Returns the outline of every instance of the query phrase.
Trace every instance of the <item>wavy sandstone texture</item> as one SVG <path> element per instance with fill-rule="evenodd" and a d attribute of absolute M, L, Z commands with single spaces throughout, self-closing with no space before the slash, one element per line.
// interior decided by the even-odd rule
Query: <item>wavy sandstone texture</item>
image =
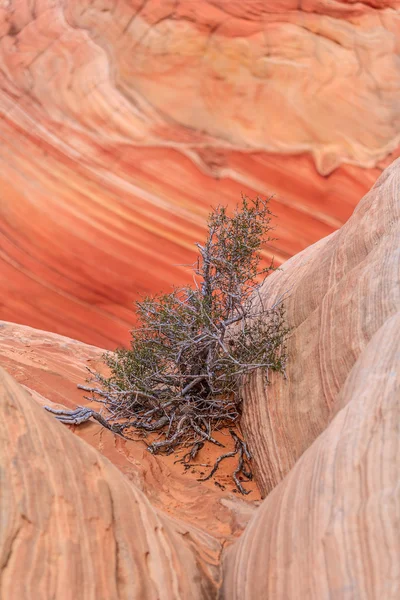
<path fill-rule="evenodd" d="M 230 492 L 224 472 L 216 482 L 198 483 L 198 471 L 182 473 L 173 456 L 161 460 L 145 452 L 142 443 L 123 440 L 92 422 L 70 430 L 40 408 L 51 402 L 69 407 L 88 402 L 75 387 L 85 376 L 86 367 L 101 368 L 101 350 L 62 336 L 0 321 L 0 362 L 26 389 L 0 369 L 0 600 L 37 598 L 84 599 L 218 598 L 229 600 L 324 598 L 398 599 L 400 591 L 400 379 L 399 375 L 400 353 L 400 159 L 387 169 L 344 227 L 292 259 L 266 282 L 265 297 L 271 302 L 290 287 L 286 310 L 293 329 L 289 346 L 288 380 L 273 379 L 267 396 L 259 374 L 246 384 L 243 425 L 254 454 L 258 480 L 265 495 L 274 488 L 258 509 L 254 487 L 247 503 Z M 200 460 L 215 460 L 215 456 L 204 454 Z"/>
<path fill-rule="evenodd" d="M 337 409 L 337 400 L 352 368 L 362 356 L 372 337 L 400 307 L 400 159 L 397 159 L 381 176 L 369 193 L 364 197 L 347 223 L 339 230 L 291 259 L 265 282 L 262 292 L 266 303 L 274 303 L 276 298 L 287 292 L 286 307 L 288 325 L 293 329 L 288 345 L 287 380 L 272 375 L 270 386 L 266 387 L 261 372 L 253 374 L 244 390 L 244 412 L 242 424 L 255 458 L 262 493 L 266 495 L 283 479 L 303 453 L 327 426 Z"/>
<path fill-rule="evenodd" d="M 277 0 L 272 2 L 224 0 L 138 0 L 130 1 L 22 0 L 0 4 L 0 274 L 3 286 L 0 318 L 21 322 L 110 348 L 128 340 L 128 330 L 134 320 L 132 301 L 138 292 L 158 291 L 189 280 L 188 272 L 180 265 L 193 260 L 193 242 L 201 238 L 210 204 L 237 202 L 242 191 L 251 195 L 277 193 L 272 207 L 279 217 L 279 241 L 266 250 L 281 262 L 342 225 L 399 145 L 400 62 L 399 58 L 400 20 L 399 1 Z"/>
<path fill-rule="evenodd" d="M 223 597 L 230 600 L 252 600 L 257 597 L 278 600 L 303 598 L 312 599 L 331 598 L 340 600 L 367 599 L 397 600 L 400 592 L 400 374 L 400 311 L 386 320 L 370 339 L 351 370 L 336 400 L 334 417 L 324 433 L 318 437 L 289 474 L 266 499 L 238 542 L 225 555 Z"/>
<path fill-rule="evenodd" d="M 400 591 L 400 356 L 400 159 L 385 172 L 357 207 L 355 213 L 343 228 L 290 260 L 266 282 L 263 292 L 270 303 L 285 291 L 290 290 L 286 303 L 288 319 L 293 331 L 288 343 L 289 357 L 286 380 L 275 378 L 266 390 L 259 372 L 247 383 L 243 425 L 257 464 L 258 478 L 263 494 L 269 494 L 241 537 L 225 554 L 223 596 L 232 600 L 312 598 L 362 599 L 397 599 Z"/>
<path fill-rule="evenodd" d="M 153 508 L 145 495 L 126 479 L 110 462 L 89 446 L 71 434 L 38 406 L 11 377 L 1 370 L 0 405 L 0 437 L 3 456 L 0 493 L 2 521 L 0 537 L 0 598 L 14 600 L 33 597 L 44 600 L 49 598 L 84 599 L 177 598 L 214 598 L 218 581 L 218 557 L 220 549 L 217 541 L 192 527 L 170 519 Z"/>

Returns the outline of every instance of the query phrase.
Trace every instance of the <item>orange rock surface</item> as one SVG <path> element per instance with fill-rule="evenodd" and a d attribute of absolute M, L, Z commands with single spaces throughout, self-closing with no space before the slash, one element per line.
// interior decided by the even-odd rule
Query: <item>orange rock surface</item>
<path fill-rule="evenodd" d="M 101 600 L 116 599 L 192 599 L 215 598 L 219 583 L 219 555 L 222 548 L 217 540 L 193 527 L 170 518 L 154 509 L 144 494 L 93 448 L 81 441 L 42 409 L 4 370 L 0 369 L 0 433 L 2 460 L 0 495 L 1 516 L 0 549 L 0 586 L 2 598 L 20 600 L 34 597 L 45 600 L 49 598 Z"/>
<path fill-rule="evenodd" d="M 32 2 L 21 0 L 0 5 L 0 275 L 3 287 L 0 317 L 64 334 L 109 348 L 128 341 L 128 330 L 134 320 L 132 304 L 138 293 L 159 291 L 189 280 L 190 276 L 182 264 L 193 261 L 193 242 L 202 238 L 209 207 L 220 202 L 232 206 L 243 193 L 277 194 L 271 205 L 279 218 L 278 241 L 265 251 L 281 262 L 341 226 L 398 148 L 400 131 L 399 2 L 395 0 L 360 2 L 321 0 L 258 2 L 169 0 L 84 2 L 51 0 Z"/>

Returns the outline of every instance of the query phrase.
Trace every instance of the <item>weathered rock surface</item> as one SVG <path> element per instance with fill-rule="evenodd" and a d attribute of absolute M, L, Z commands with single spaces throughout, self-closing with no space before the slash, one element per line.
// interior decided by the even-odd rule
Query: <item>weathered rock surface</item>
<path fill-rule="evenodd" d="M 390 153 L 397 152 L 400 130 L 399 1 L 346 2 L 337 0 L 273 1 L 127 1 L 23 0 L 0 4 L 0 274 L 3 292 L 0 317 L 69 335 L 110 349 L 126 341 L 133 318 L 132 302 L 137 292 L 155 291 L 188 281 L 190 276 L 180 264 L 193 261 L 193 242 L 201 238 L 210 205 L 236 203 L 241 193 L 277 194 L 272 208 L 279 217 L 279 241 L 267 250 L 281 262 L 339 227 L 378 176 Z"/>
<path fill-rule="evenodd" d="M 286 380 L 279 376 L 271 378 L 271 385 L 266 387 L 262 374 L 258 372 L 251 376 L 244 390 L 245 396 L 243 426 L 256 462 L 258 478 L 262 493 L 266 495 L 282 480 L 302 454 L 325 429 L 338 410 L 342 391 L 351 370 L 362 357 L 373 336 L 392 316 L 400 311 L 400 160 L 396 160 L 382 175 L 370 192 L 364 197 L 347 223 L 339 230 L 291 259 L 265 282 L 262 292 L 266 303 L 273 302 L 284 293 L 288 294 L 285 302 L 288 325 L 293 328 L 288 345 L 289 356 Z M 387 343 L 391 347 L 395 343 L 387 330 Z M 387 377 L 393 377 L 388 366 Z M 385 378 L 384 369 L 379 377 Z"/>
<path fill-rule="evenodd" d="M 189 525 L 172 520 L 154 509 L 146 497 L 106 459 L 71 433 L 43 410 L 11 377 L 0 370 L 0 439 L 2 452 L 0 498 L 1 529 L 0 534 L 0 597 L 8 600 L 61 598 L 66 599 L 107 599 L 214 598 L 219 581 L 218 564 L 220 545 L 215 539 Z"/>
<path fill-rule="evenodd" d="M 252 600 L 258 598 L 281 600 L 304 598 L 311 599 L 332 598 L 340 600 L 367 599 L 396 600 L 400 593 L 400 374 L 400 312 L 387 319 L 371 338 L 356 361 L 336 399 L 335 415 L 325 432 L 307 450 L 289 474 L 264 501 L 243 535 L 226 553 L 224 565 L 224 599 Z"/>

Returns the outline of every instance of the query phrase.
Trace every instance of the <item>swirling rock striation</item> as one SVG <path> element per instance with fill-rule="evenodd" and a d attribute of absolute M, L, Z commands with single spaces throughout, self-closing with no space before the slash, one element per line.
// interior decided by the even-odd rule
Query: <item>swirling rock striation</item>
<path fill-rule="evenodd" d="M 173 520 L 154 509 L 144 494 L 125 478 L 110 462 L 43 411 L 11 377 L 0 370 L 0 437 L 2 456 L 0 503 L 2 525 L 0 535 L 0 597 L 10 599 L 37 598 L 84 599 L 172 598 L 214 598 L 218 584 L 218 559 L 221 547 L 214 538 L 189 525 Z"/>
<path fill-rule="evenodd" d="M 400 465 L 400 380 L 399 365 L 400 333 L 400 311 L 386 320 L 370 339 L 356 361 L 336 399 L 336 413 L 327 428 L 308 449 L 287 476 L 264 501 L 261 507 L 247 527 L 244 534 L 225 554 L 223 597 L 230 600 L 250 600 L 257 598 L 280 600 L 303 598 L 378 599 L 395 600 L 400 594 L 400 492 L 399 487 Z"/>
<path fill-rule="evenodd" d="M 266 599 L 327 598 L 397 599 L 400 589 L 400 487 L 400 222 L 400 164 L 400 159 L 386 170 L 372 189 L 362 200 L 348 223 L 340 230 L 291 259 L 267 281 L 262 291 L 265 302 L 273 302 L 287 290 L 287 318 L 293 330 L 288 342 L 289 358 L 286 381 L 275 376 L 267 389 L 259 372 L 245 387 L 244 425 L 249 443 L 254 452 L 259 482 L 266 498 L 239 540 L 226 551 L 224 558 L 223 598 L 244 600 L 261 597 Z"/>
<path fill-rule="evenodd" d="M 266 249 L 281 262 L 344 224 L 359 198 L 370 188 L 391 154 L 398 151 L 400 130 L 399 3 L 395 1 L 350 2 L 321 0 L 259 2 L 159 1 L 18 1 L 0 5 L 0 274 L 4 288 L 0 317 L 69 335 L 109 349 L 128 341 L 127 331 L 134 321 L 132 301 L 139 293 L 170 289 L 171 283 L 189 282 L 190 275 L 181 264 L 193 261 L 193 242 L 202 238 L 209 206 L 221 202 L 232 206 L 243 193 L 278 194 L 271 205 L 279 217 L 279 241 Z"/>
<path fill-rule="evenodd" d="M 327 426 L 337 411 L 340 394 L 352 368 L 360 360 L 371 339 L 390 317 L 400 311 L 400 160 L 396 160 L 381 176 L 369 193 L 364 197 L 347 223 L 342 228 L 291 259 L 277 272 L 267 279 L 261 291 L 265 304 L 273 303 L 286 293 L 285 304 L 288 324 L 292 329 L 288 345 L 287 379 L 272 374 L 270 386 L 266 386 L 263 374 L 259 372 L 253 373 L 244 389 L 244 405 L 243 426 L 255 458 L 261 491 L 265 496 L 282 480 L 303 453 Z"/>
<path fill-rule="evenodd" d="M 276 376 L 267 389 L 259 372 L 244 387 L 243 426 L 253 452 L 260 486 L 267 497 L 256 512 L 257 502 L 242 502 L 226 490 L 196 481 L 197 474 L 179 472 L 173 456 L 161 461 L 145 452 L 139 442 L 121 440 L 92 422 L 73 429 L 75 436 L 39 406 L 53 401 L 68 406 L 88 402 L 75 387 L 83 378 L 87 367 L 101 368 L 101 350 L 70 339 L 14 324 L 0 322 L 0 362 L 25 386 L 26 392 L 10 376 L 0 369 L 0 448 L 2 455 L 0 474 L 0 597 L 9 599 L 40 598 L 205 598 L 294 600 L 298 598 L 397 599 L 400 591 L 400 487 L 400 384 L 399 361 L 400 337 L 400 293 L 399 160 L 389 167 L 362 201 L 346 226 L 294 257 L 267 281 L 262 291 L 265 302 L 272 302 L 290 289 L 286 302 L 288 323 L 294 327 L 289 341 L 287 380 Z"/>

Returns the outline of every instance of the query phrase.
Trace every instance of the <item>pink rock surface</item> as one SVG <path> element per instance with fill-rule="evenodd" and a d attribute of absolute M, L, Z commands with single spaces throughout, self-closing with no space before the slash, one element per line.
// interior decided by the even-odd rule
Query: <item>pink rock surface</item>
<path fill-rule="evenodd" d="M 265 500 L 239 540 L 225 554 L 223 597 L 230 600 L 262 598 L 278 600 L 304 598 L 317 599 L 330 597 L 344 600 L 358 598 L 396 600 L 400 591 L 400 444 L 400 379 L 399 374 L 400 312 L 387 319 L 370 339 L 356 361 L 336 399 L 336 413 L 327 428 L 306 451 L 288 475 Z"/>
<path fill-rule="evenodd" d="M 395 1 L 348 2 L 321 0 L 261 2 L 154 1 L 140 2 L 42 0 L 32 3 L 23 0 L 0 7 L 0 273 L 3 289 L 0 317 L 69 335 L 110 349 L 128 340 L 127 331 L 134 319 L 132 300 L 141 292 L 157 291 L 189 280 L 189 272 L 177 264 L 192 262 L 194 241 L 201 239 L 209 207 L 220 202 L 232 206 L 244 193 L 278 194 L 271 206 L 279 217 L 279 241 L 266 249 L 281 262 L 341 226 L 347 219 L 361 196 L 370 188 L 390 156 L 396 156 L 399 140 L 399 3 Z"/>
<path fill-rule="evenodd" d="M 262 494 L 267 495 L 290 470 L 301 455 L 327 426 L 336 411 L 337 398 L 353 366 L 360 357 L 374 334 L 400 307 L 400 160 L 396 160 L 382 175 L 370 192 L 364 197 L 347 223 L 339 230 L 291 259 L 277 272 L 267 279 L 261 292 L 267 305 L 287 293 L 285 303 L 288 325 L 292 330 L 288 345 L 287 379 L 271 374 L 271 386 L 265 386 L 264 376 L 259 371 L 253 374 L 244 390 L 245 400 L 244 404 L 243 427 L 254 455 Z"/>
<path fill-rule="evenodd" d="M 223 598 L 244 600 L 262 597 L 271 599 L 320 598 L 397 598 L 400 590 L 400 491 L 399 487 L 400 473 L 400 354 L 400 159 L 389 167 L 357 207 L 352 217 L 344 227 L 293 258 L 267 281 L 262 291 L 265 301 L 272 302 L 284 292 L 289 291 L 286 303 L 288 320 L 293 329 L 288 345 L 287 381 L 274 376 L 267 389 L 259 372 L 247 383 L 243 425 L 257 464 L 257 474 L 262 491 L 267 497 L 241 537 L 225 554 Z"/>

